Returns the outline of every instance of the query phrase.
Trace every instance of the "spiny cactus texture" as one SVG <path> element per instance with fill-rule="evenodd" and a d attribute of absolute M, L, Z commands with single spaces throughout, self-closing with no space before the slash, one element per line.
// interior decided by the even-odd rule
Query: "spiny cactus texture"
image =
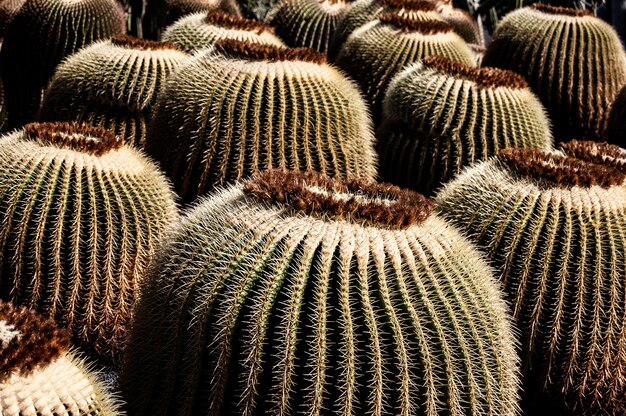
<path fill-rule="evenodd" d="M 455 176 L 466 166 L 495 154 L 500 148 L 513 147 L 527 147 L 549 150 L 552 144 L 550 125 L 543 108 L 537 97 L 533 94 L 522 76 L 510 71 L 488 68 L 478 69 L 437 56 L 429 56 L 422 62 L 411 65 L 392 80 L 385 98 L 383 123 L 376 133 L 380 157 L 380 179 L 425 193 L 430 193 Z"/>
<path fill-rule="evenodd" d="M 284 45 L 280 38 L 275 35 L 272 28 L 262 23 L 253 20 L 240 18 L 218 11 L 212 11 L 208 13 L 197 13 L 184 17 L 166 29 L 162 37 L 163 41 L 171 42 L 181 49 L 191 53 L 212 47 L 220 39 L 233 39 L 244 42 L 256 44 L 264 44 L 280 46 Z"/>
<path fill-rule="evenodd" d="M 70 350 L 70 336 L 65 330 L 59 329 L 51 319 L 46 319 L 25 308 L 19 307 L 0 301 L 0 414 L 7 416 L 39 415 L 43 416 L 64 415 L 97 415 L 108 416 L 121 415 L 118 400 L 108 391 L 108 387 L 101 379 L 100 375 L 95 372 Z"/>
<path fill-rule="evenodd" d="M 391 79 L 408 65 L 431 55 L 439 55 L 471 66 L 474 61 L 473 54 L 467 45 L 452 29 L 447 23 L 438 21 L 416 21 L 391 13 L 383 13 L 378 19 L 363 26 L 351 34 L 344 44 L 335 63 L 354 78 L 361 87 L 370 105 L 375 124 L 380 124 L 384 94 Z"/>
<path fill-rule="evenodd" d="M 483 60 L 483 65 L 509 69 L 524 75 L 532 88 L 539 96 L 546 107 L 554 124 L 554 137 L 560 141 L 583 136 L 594 139 L 603 138 L 609 107 L 620 89 L 626 82 L 626 55 L 617 34 L 612 27 L 585 11 L 536 4 L 508 14 L 497 27 Z"/>
<path fill-rule="evenodd" d="M 151 257 L 155 244 L 163 229 L 178 217 L 173 195 L 165 179 L 155 166 L 136 150 L 126 146 L 111 133 L 101 128 L 65 123 L 32 123 L 2 138 L 0 145 L 0 298 L 38 310 L 68 328 L 79 345 L 105 360 L 117 360 L 125 342 L 125 333 L 136 291 Z"/>
<path fill-rule="evenodd" d="M 123 35 L 87 47 L 66 59 L 58 68 L 44 95 L 40 112 L 40 121 L 82 121 L 107 128 L 122 138 L 126 142 L 139 147 L 144 147 L 147 125 L 156 96 L 167 76 L 188 59 L 187 54 L 177 50 L 173 44 L 157 42 L 134 38 Z"/>
<path fill-rule="evenodd" d="M 218 10 L 227 13 L 236 17 L 242 17 L 239 7 L 236 0 L 165 0 L 166 16 L 166 20 L 165 25 L 168 26 L 184 16 L 201 12 L 205 12 Z"/>
<path fill-rule="evenodd" d="M 163 91 L 159 96 L 148 134 L 147 152 L 160 162 L 184 202 L 189 202 L 215 187 L 272 167 L 320 171 L 330 176 L 375 178 L 376 174 L 376 159 L 371 121 L 357 87 L 341 73 L 325 63 L 324 55 L 307 48 L 295 49 L 245 43 L 232 40 L 221 40 L 216 45 L 216 52 L 197 55 L 189 65 L 183 67 L 169 78 Z"/>
<path fill-rule="evenodd" d="M 609 115 L 606 135 L 606 139 L 613 143 L 626 148 L 626 85 L 625 85 L 612 103 Z"/>
<path fill-rule="evenodd" d="M 444 0 L 439 2 L 438 1 L 437 10 L 445 21 L 449 23 L 454 29 L 467 43 L 481 45 L 482 41 L 480 30 L 476 22 L 469 13 L 461 9 L 453 7 L 450 1 Z"/>
<path fill-rule="evenodd" d="M 527 395 L 537 401 L 539 396 L 552 402 L 557 410 L 550 414 L 619 415 L 626 413 L 626 286 L 622 283 L 626 272 L 626 189 L 624 185 L 626 149 L 593 142 L 578 142 L 565 145 L 565 152 L 575 157 L 529 149 L 502 149 L 498 156 L 466 171 L 444 188 L 437 198 L 440 213 L 483 247 L 500 273 L 501 285 L 513 309 L 513 315 L 521 332 L 521 350 Z"/>
<path fill-rule="evenodd" d="M 168 237 L 141 297 L 122 373 L 122 386 L 131 408 L 138 415 L 265 415 L 269 414 L 386 415 L 517 415 L 518 374 L 514 340 L 503 303 L 490 269 L 477 252 L 457 231 L 431 213 L 432 203 L 421 195 L 391 185 L 331 179 L 316 173 L 267 171 L 247 182 L 220 191 L 196 207 Z"/>
<path fill-rule="evenodd" d="M 42 93 L 61 60 L 86 45 L 101 39 L 109 38 L 117 34 L 125 33 L 126 27 L 122 7 L 114 0 L 29 0 L 19 10 L 7 28 L 0 55 L 0 72 L 2 76 L 8 114 L 8 128 L 17 128 L 35 119 L 40 103 Z"/>
<path fill-rule="evenodd" d="M 323 53 L 327 52 L 330 42 L 339 22 L 350 5 L 350 1 L 344 0 L 282 0 L 269 12 L 266 19 L 269 24 L 276 29 L 277 34 L 283 39 L 286 44 L 292 47 L 308 47 L 313 48 Z"/>

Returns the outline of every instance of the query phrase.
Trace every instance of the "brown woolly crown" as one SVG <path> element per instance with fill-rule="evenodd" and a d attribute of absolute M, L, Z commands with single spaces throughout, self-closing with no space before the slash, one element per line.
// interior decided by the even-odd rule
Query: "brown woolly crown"
<path fill-rule="evenodd" d="M 531 7 L 535 9 L 544 13 L 556 15 L 563 15 L 567 16 L 576 17 L 593 16 L 593 14 L 586 10 L 578 10 L 573 8 L 557 7 L 548 5 L 541 3 L 534 3 Z"/>
<path fill-rule="evenodd" d="M 476 68 L 457 62 L 451 60 L 444 57 L 431 55 L 427 57 L 422 61 L 424 66 L 436 69 L 444 73 L 472 81 L 483 87 L 492 88 L 502 87 L 516 89 L 521 89 L 528 88 L 528 84 L 522 76 L 512 71 L 488 67 L 480 68 Z"/>
<path fill-rule="evenodd" d="M 258 174 L 246 183 L 243 190 L 246 194 L 269 202 L 289 205 L 293 208 L 312 215 L 332 216 L 338 218 L 347 218 L 375 226 L 387 226 L 393 228 L 403 228 L 424 221 L 432 213 L 433 205 L 431 200 L 418 193 L 389 184 L 381 184 L 359 180 L 333 179 L 316 172 L 269 170 Z"/>
<path fill-rule="evenodd" d="M 66 330 L 58 328 L 51 318 L 47 319 L 24 307 L 17 307 L 0 300 L 0 380 L 14 373 L 26 375 L 35 369 L 47 365 L 67 351 L 71 344 L 69 334 Z"/>
<path fill-rule="evenodd" d="M 379 0 L 380 4 L 387 7 L 394 9 L 400 10 L 401 9 L 415 11 L 436 11 L 436 5 L 434 2 L 427 0 Z"/>
<path fill-rule="evenodd" d="M 100 156 L 112 150 L 120 148 L 123 143 L 121 139 L 108 130 L 101 127 L 96 127 L 85 123 L 69 122 L 46 122 L 44 123 L 33 123 L 27 124 L 24 128 L 24 134 L 27 139 L 34 140 L 44 145 L 51 145 L 78 151 L 96 156 Z"/>
<path fill-rule="evenodd" d="M 384 12 L 378 18 L 381 23 L 391 25 L 406 32 L 416 32 L 427 35 L 452 32 L 453 30 L 451 25 L 443 21 L 429 20 L 423 21 L 419 21 L 404 17 L 392 12 Z"/>
<path fill-rule="evenodd" d="M 274 33 L 274 29 L 260 22 L 254 20 L 242 18 L 233 15 L 219 10 L 209 10 L 205 18 L 205 22 L 212 25 L 219 26 L 224 28 L 233 29 L 256 32 L 257 34 L 261 34 L 263 32 L 267 32 Z"/>
<path fill-rule="evenodd" d="M 569 156 L 578 159 L 593 163 L 612 167 L 626 174 L 626 150 L 616 145 L 605 142 L 599 142 L 583 140 L 571 140 L 571 141 L 559 144 L 559 149 Z"/>
<path fill-rule="evenodd" d="M 221 39 L 215 43 L 214 47 L 219 53 L 228 57 L 237 58 L 241 58 L 247 60 L 276 62 L 279 61 L 298 61 L 309 62 L 322 65 L 326 63 L 326 57 L 316 50 L 309 48 L 292 48 L 269 45 L 255 44 L 232 39 Z"/>
<path fill-rule="evenodd" d="M 548 181 L 556 185 L 590 187 L 596 185 L 605 188 L 623 183 L 626 175 L 613 167 L 589 162 L 571 157 L 554 154 L 528 148 L 505 148 L 498 152 L 498 158 L 520 175 L 535 179 Z"/>
<path fill-rule="evenodd" d="M 174 44 L 167 42 L 161 42 L 138 38 L 126 35 L 117 35 L 111 38 L 111 43 L 114 45 L 132 49 L 149 50 L 175 50 L 178 48 Z"/>

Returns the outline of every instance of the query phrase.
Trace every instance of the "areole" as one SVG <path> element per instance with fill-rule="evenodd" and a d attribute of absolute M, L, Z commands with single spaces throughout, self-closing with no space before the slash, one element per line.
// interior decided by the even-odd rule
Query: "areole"
<path fill-rule="evenodd" d="M 102 127 L 91 126 L 85 123 L 69 122 L 47 122 L 43 123 L 33 123 L 27 124 L 24 128 L 25 138 L 37 141 L 44 145 L 51 145 L 87 153 L 96 156 L 100 156 L 107 153 L 112 150 L 118 149 L 122 147 L 123 143 L 121 139 L 111 132 Z"/>
<path fill-rule="evenodd" d="M 433 68 L 444 73 L 472 81 L 483 87 L 489 87 L 496 88 L 501 87 L 515 89 L 523 89 L 528 88 L 528 84 L 522 76 L 512 71 L 489 67 L 477 68 L 439 56 L 432 55 L 425 58 L 422 62 L 425 67 Z"/>
<path fill-rule="evenodd" d="M 245 59 L 246 60 L 275 62 L 280 61 L 297 61 L 308 62 L 322 65 L 326 63 L 326 58 L 322 53 L 310 48 L 294 48 L 282 47 L 271 45 L 255 44 L 232 39 L 221 39 L 215 43 L 214 47 L 219 53 L 228 57 Z"/>

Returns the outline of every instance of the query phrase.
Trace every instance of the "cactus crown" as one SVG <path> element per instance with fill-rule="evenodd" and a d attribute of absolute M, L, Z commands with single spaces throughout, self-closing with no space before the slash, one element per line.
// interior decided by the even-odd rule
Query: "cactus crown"
<path fill-rule="evenodd" d="M 512 71 L 499 69 L 490 67 L 476 68 L 440 56 L 432 55 L 425 58 L 423 61 L 424 66 L 436 69 L 444 73 L 462 78 L 474 82 L 483 87 L 492 88 L 505 87 L 515 89 L 523 89 L 528 88 L 528 84 L 522 76 Z"/>
<path fill-rule="evenodd" d="M 583 140 L 572 140 L 565 143 L 560 143 L 559 149 L 567 155 L 587 162 L 610 166 L 626 174 L 626 150 L 616 145 L 605 142 L 599 142 Z"/>
<path fill-rule="evenodd" d="M 516 172 L 517 174 L 539 180 L 550 182 L 558 186 L 578 186 L 583 187 L 600 186 L 606 188 L 623 183 L 626 175 L 610 165 L 592 163 L 572 157 L 550 153 L 528 148 L 506 148 L 498 151 L 498 158 Z"/>
<path fill-rule="evenodd" d="M 557 7 L 548 5 L 541 3 L 536 3 L 531 6 L 534 9 L 547 14 L 560 15 L 566 16 L 577 17 L 593 16 L 593 14 L 587 10 L 580 10 L 572 8 L 561 7 Z"/>
<path fill-rule="evenodd" d="M 204 19 L 206 23 L 226 28 L 255 32 L 259 34 L 266 32 L 274 33 L 274 29 L 266 24 L 250 19 L 240 18 L 231 14 L 218 10 L 210 10 Z"/>
<path fill-rule="evenodd" d="M 381 5 L 394 9 L 401 9 L 415 11 L 436 11 L 436 5 L 432 1 L 426 0 L 379 0 Z"/>
<path fill-rule="evenodd" d="M 390 12 L 385 12 L 380 15 L 378 19 L 384 24 L 389 24 L 405 32 L 417 32 L 426 35 L 430 35 L 434 34 L 452 32 L 453 30 L 452 26 L 445 22 L 432 20 L 422 21 L 414 20 L 410 18 L 402 16 L 396 13 Z"/>
<path fill-rule="evenodd" d="M 69 122 L 46 122 L 44 123 L 33 123 L 27 124 L 24 128 L 24 133 L 26 138 L 37 142 L 43 145 L 50 145 L 86 153 L 95 156 L 100 156 L 107 153 L 112 150 L 119 149 L 123 143 L 121 139 L 105 128 L 93 126 L 85 123 Z"/>
<path fill-rule="evenodd" d="M 132 36 L 124 35 L 118 35 L 111 38 L 110 42 L 114 45 L 131 49 L 137 49 L 149 51 L 164 50 L 176 50 L 177 46 L 169 42 L 164 42 L 154 41 L 146 39 L 137 38 Z"/>
<path fill-rule="evenodd" d="M 376 226 L 387 226 L 391 228 L 404 228 L 423 221 L 428 218 L 434 208 L 431 200 L 415 192 L 388 184 L 382 184 L 354 179 L 347 180 L 331 178 L 316 172 L 306 172 L 275 170 L 269 170 L 255 175 L 243 188 L 244 193 L 269 202 L 287 205 L 311 215 L 330 216 Z"/>
<path fill-rule="evenodd" d="M 326 57 L 322 54 L 311 48 L 289 48 L 270 45 L 254 44 L 233 39 L 221 39 L 215 43 L 214 47 L 216 51 L 223 55 L 234 58 L 241 58 L 246 60 L 265 61 L 273 62 L 282 61 L 299 61 L 315 63 L 320 65 L 326 63 Z"/>
<path fill-rule="evenodd" d="M 17 307 L 5 302 L 0 302 L 0 380 L 15 371 L 25 376 L 36 368 L 50 363 L 67 351 L 70 346 L 70 334 L 65 330 L 57 327 L 53 320 L 44 318 L 23 307 Z"/>

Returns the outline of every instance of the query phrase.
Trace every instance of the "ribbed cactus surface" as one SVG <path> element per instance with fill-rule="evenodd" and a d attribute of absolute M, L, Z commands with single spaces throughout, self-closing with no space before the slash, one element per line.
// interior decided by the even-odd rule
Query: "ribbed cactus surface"
<path fill-rule="evenodd" d="M 626 150 L 592 142 L 576 142 L 565 145 L 565 153 L 547 153 L 532 149 L 503 149 L 497 157 L 469 169 L 444 188 L 437 198 L 441 215 L 459 227 L 485 250 L 500 274 L 501 285 L 511 306 L 520 334 L 526 394 L 530 397 L 528 405 L 542 397 L 557 406 L 551 414 L 618 415 L 626 413 L 626 332 L 626 286 L 622 283 L 626 270 L 626 196 L 624 160 Z M 537 414 L 535 410 L 525 409 L 528 414 Z"/>
<path fill-rule="evenodd" d="M 376 159 L 371 122 L 357 87 L 341 73 L 326 63 L 324 56 L 311 49 L 296 49 L 248 44 L 231 40 L 222 40 L 216 44 L 216 52 L 197 55 L 193 60 L 170 77 L 158 100 L 149 130 L 147 150 L 162 165 L 185 203 L 215 187 L 271 167 L 319 171 L 331 176 L 372 178 L 376 176 Z"/>
<path fill-rule="evenodd" d="M 40 103 L 42 93 L 62 59 L 90 43 L 124 33 L 126 26 L 122 7 L 114 0 L 28 0 L 19 10 L 7 28 L 0 55 L 0 72 L 2 76 L 8 114 L 8 128 L 17 128 L 35 119 Z"/>
<path fill-rule="evenodd" d="M 499 149 L 509 147 L 527 147 L 547 150 L 551 148 L 552 141 L 549 122 L 544 109 L 537 97 L 533 94 L 522 76 L 510 71 L 488 68 L 478 69 L 437 56 L 429 56 L 422 62 L 412 64 L 395 77 L 388 88 L 384 104 L 383 122 L 376 134 L 380 157 L 380 179 L 429 194 L 457 174 L 465 167 L 495 154 Z"/>
<path fill-rule="evenodd" d="M 482 39 L 478 25 L 469 13 L 461 9 L 455 8 L 450 0 L 439 0 L 437 7 L 437 11 L 445 21 L 449 23 L 454 29 L 467 43 L 480 45 L 482 43 Z"/>
<path fill-rule="evenodd" d="M 112 131 L 126 142 L 140 148 L 144 147 L 147 126 L 156 97 L 168 75 L 187 60 L 187 54 L 177 50 L 175 46 L 167 43 L 150 41 L 124 36 L 117 36 L 110 40 L 99 42 L 83 49 L 65 60 L 58 68 L 45 92 L 39 116 L 41 121 L 79 121 L 103 127 Z"/>
<path fill-rule="evenodd" d="M 626 83 L 624 86 L 616 97 L 611 106 L 607 124 L 606 139 L 613 143 L 625 148 L 626 144 Z"/>
<path fill-rule="evenodd" d="M 138 151 L 126 146 L 107 130 L 84 125 L 60 123 L 33 123 L 2 138 L 0 145 L 0 297 L 37 310 L 68 328 L 79 345 L 105 360 L 116 360 L 124 346 L 125 334 L 137 288 L 144 275 L 157 239 L 165 228 L 178 217 L 173 195 L 165 179 L 155 166 Z"/>
<path fill-rule="evenodd" d="M 432 55 L 439 55 L 464 64 L 472 65 L 474 61 L 473 54 L 465 42 L 453 31 L 451 26 L 441 21 L 417 21 L 392 13 L 383 13 L 378 19 L 359 28 L 350 35 L 342 47 L 335 63 L 357 81 L 363 91 L 370 106 L 375 124 L 379 124 L 382 117 L 382 104 L 385 92 L 392 78 L 400 72 L 408 65 Z"/>
<path fill-rule="evenodd" d="M 166 16 L 166 20 L 165 25 L 168 26 L 184 16 L 201 12 L 215 11 L 215 10 L 224 12 L 237 17 L 242 17 L 238 4 L 236 0 L 165 0 Z"/>
<path fill-rule="evenodd" d="M 626 54 L 617 34 L 613 28 L 588 12 L 537 4 L 509 13 L 497 27 L 483 61 L 483 65 L 509 69 L 524 75 L 532 88 L 539 96 L 546 107 L 554 124 L 554 137 L 560 141 L 582 136 L 594 139 L 603 139 L 606 120 L 610 106 L 619 90 L 626 82 Z"/>
<path fill-rule="evenodd" d="M 112 416 L 124 414 L 119 410 L 119 400 L 108 391 L 108 387 L 95 372 L 70 350 L 70 337 L 66 331 L 58 328 L 52 320 L 44 318 L 25 308 L 16 307 L 8 303 L 0 301 L 0 413 L 4 416 L 15 416 L 38 415 L 44 416 L 63 415 L 91 415 Z"/>
<path fill-rule="evenodd" d="M 240 18 L 218 11 L 212 11 L 208 13 L 197 13 L 184 17 L 166 29 L 162 36 L 163 40 L 174 44 L 181 49 L 191 53 L 211 47 L 219 40 L 226 39 L 232 39 L 249 43 L 283 46 L 282 40 L 275 35 L 272 28 L 262 23 L 253 20 Z"/>
<path fill-rule="evenodd" d="M 431 202 L 418 194 L 389 185 L 331 179 L 316 173 L 268 171 L 247 182 L 220 191 L 194 208 L 169 236 L 143 292 L 122 373 L 122 385 L 131 410 L 139 415 L 258 415 L 277 414 L 360 415 L 517 415 L 517 367 L 511 328 L 489 267 L 475 250 L 457 231 L 431 213 Z"/>

